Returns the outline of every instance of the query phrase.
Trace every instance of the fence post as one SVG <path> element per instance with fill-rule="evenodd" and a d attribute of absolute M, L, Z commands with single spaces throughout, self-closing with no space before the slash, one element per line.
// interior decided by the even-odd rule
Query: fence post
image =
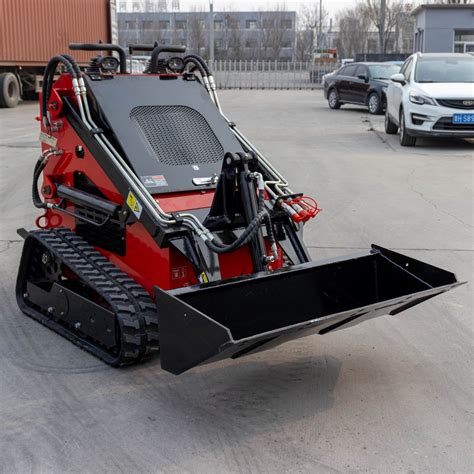
<path fill-rule="evenodd" d="M 243 61 L 239 60 L 239 89 L 242 89 L 242 62 Z"/>

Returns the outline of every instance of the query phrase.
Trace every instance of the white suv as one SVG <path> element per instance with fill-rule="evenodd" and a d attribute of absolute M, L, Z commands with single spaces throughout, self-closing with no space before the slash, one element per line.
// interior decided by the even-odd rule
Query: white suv
<path fill-rule="evenodd" d="M 402 146 L 415 146 L 417 136 L 443 136 L 467 138 L 474 138 L 474 56 L 470 54 L 455 54 L 416 53 L 408 58 L 403 65 L 399 73 L 392 76 L 386 93 L 387 103 L 385 117 L 385 131 L 389 134 L 396 134 L 400 128 L 400 142 Z"/>

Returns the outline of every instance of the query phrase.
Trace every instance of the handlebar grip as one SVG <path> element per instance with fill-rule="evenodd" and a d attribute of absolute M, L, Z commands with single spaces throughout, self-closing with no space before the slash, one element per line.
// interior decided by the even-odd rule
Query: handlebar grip
<path fill-rule="evenodd" d="M 131 55 L 136 51 L 153 51 L 153 49 L 159 44 L 156 42 L 153 44 L 128 44 L 129 52 Z"/>

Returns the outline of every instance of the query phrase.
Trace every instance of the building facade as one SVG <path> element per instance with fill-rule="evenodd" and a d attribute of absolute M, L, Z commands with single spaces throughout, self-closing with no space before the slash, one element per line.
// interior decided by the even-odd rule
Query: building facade
<path fill-rule="evenodd" d="M 430 52 L 474 52 L 474 5 L 470 4 L 428 4 L 417 7 L 413 12 L 415 20 L 414 47 L 416 51 L 429 53 Z"/>
<path fill-rule="evenodd" d="M 283 61 L 291 61 L 295 59 L 296 25 L 296 12 L 286 11 L 278 11 L 260 12 L 214 12 L 213 16 L 214 28 L 214 47 L 216 59 L 244 60 L 249 59 L 267 59 Z M 119 43 L 125 47 L 133 43 L 151 43 L 185 45 L 188 52 L 199 53 L 205 57 L 209 57 L 209 44 L 210 14 L 206 12 L 180 12 L 176 11 L 160 12 L 127 12 L 119 11 L 118 16 Z"/>

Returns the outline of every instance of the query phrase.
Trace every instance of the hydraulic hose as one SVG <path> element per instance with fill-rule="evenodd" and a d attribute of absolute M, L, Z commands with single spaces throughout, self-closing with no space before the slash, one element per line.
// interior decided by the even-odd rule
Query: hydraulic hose
<path fill-rule="evenodd" d="M 77 78 L 78 78 L 81 76 L 81 72 L 79 67 L 77 63 L 73 57 L 71 55 L 67 54 L 63 54 L 60 56 L 62 56 L 71 63 L 73 69 Z"/>
<path fill-rule="evenodd" d="M 32 197 L 33 203 L 35 207 L 43 209 L 52 207 L 52 205 L 42 201 L 38 189 L 38 183 L 40 176 L 49 160 L 50 157 L 54 155 L 62 155 L 62 151 L 55 148 L 50 149 L 45 151 L 39 158 L 35 165 L 33 174 L 32 191 Z"/>
<path fill-rule="evenodd" d="M 189 55 L 184 58 L 184 62 L 185 66 L 189 64 L 193 64 L 199 71 L 201 75 L 204 86 L 209 95 L 214 103 L 217 105 L 211 86 L 210 81 L 209 70 L 208 66 L 205 63 L 203 59 L 196 55 Z"/>
<path fill-rule="evenodd" d="M 65 66 L 67 71 L 71 77 L 71 79 L 74 79 L 75 73 L 71 62 L 62 55 L 59 55 L 52 58 L 48 63 L 46 67 L 43 79 L 42 92 L 42 116 L 44 125 L 48 126 L 50 123 L 47 105 L 48 104 L 52 89 L 54 76 L 57 67 L 61 62 Z"/>
<path fill-rule="evenodd" d="M 216 253 L 227 253 L 232 251 L 248 243 L 255 235 L 258 230 L 261 223 L 265 218 L 268 214 L 266 210 L 263 211 L 258 213 L 244 231 L 235 241 L 228 245 L 224 245 L 215 238 L 214 237 L 214 241 L 206 240 L 205 242 L 208 248 Z"/>
<path fill-rule="evenodd" d="M 206 75 L 203 79 L 206 85 L 206 88 L 213 101 L 221 113 L 222 111 L 217 93 L 217 89 L 212 72 L 208 64 L 200 55 L 191 54 L 186 57 L 192 59 L 193 59 L 201 64 L 202 67 L 205 71 Z"/>
<path fill-rule="evenodd" d="M 207 76 L 205 69 L 199 61 L 196 61 L 196 59 L 189 56 L 186 56 L 184 59 L 184 65 L 186 66 L 191 63 L 195 65 L 199 70 L 200 73 L 203 78 Z"/>
<path fill-rule="evenodd" d="M 208 65 L 201 56 L 193 54 L 190 54 L 186 56 L 185 59 L 186 61 L 187 58 L 192 59 L 199 63 L 205 71 L 205 73 L 207 76 L 212 75 L 212 73 Z"/>
<path fill-rule="evenodd" d="M 264 207 L 264 191 L 259 189 L 258 204 L 258 212 L 240 236 L 235 241 L 228 245 L 224 245 L 215 238 L 215 242 L 206 240 L 206 245 L 213 251 L 217 253 L 228 253 L 249 242 L 256 234 L 262 221 L 270 219 L 268 212 Z"/>
<path fill-rule="evenodd" d="M 36 208 L 43 209 L 47 208 L 47 204 L 41 200 L 38 189 L 38 181 L 41 174 L 46 165 L 43 161 L 38 160 L 35 165 L 33 174 L 32 193 L 32 197 L 33 203 Z"/>

